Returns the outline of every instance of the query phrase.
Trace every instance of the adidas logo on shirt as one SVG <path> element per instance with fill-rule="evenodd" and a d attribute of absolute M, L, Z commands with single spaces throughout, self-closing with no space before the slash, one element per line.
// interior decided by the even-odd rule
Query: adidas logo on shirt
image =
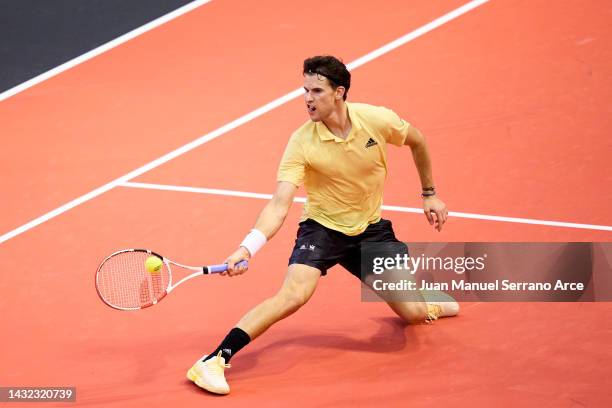
<path fill-rule="evenodd" d="M 368 148 L 378 144 L 374 139 L 370 137 L 365 146 L 365 148 Z"/>

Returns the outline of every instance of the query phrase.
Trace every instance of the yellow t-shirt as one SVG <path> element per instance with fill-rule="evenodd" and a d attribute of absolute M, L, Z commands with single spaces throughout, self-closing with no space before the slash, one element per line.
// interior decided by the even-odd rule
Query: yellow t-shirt
<path fill-rule="evenodd" d="M 338 138 L 329 131 L 323 122 L 308 121 L 293 133 L 288 143 L 279 167 L 277 180 L 290 182 L 297 186 L 304 184 L 307 194 L 307 199 L 301 219 L 312 219 L 329 228 L 351 236 L 360 234 L 371 224 L 380 220 L 384 181 L 387 173 L 387 142 L 399 146 L 404 144 L 410 125 L 390 109 L 359 103 L 346 103 L 352 126 L 351 132 L 346 139 Z"/>

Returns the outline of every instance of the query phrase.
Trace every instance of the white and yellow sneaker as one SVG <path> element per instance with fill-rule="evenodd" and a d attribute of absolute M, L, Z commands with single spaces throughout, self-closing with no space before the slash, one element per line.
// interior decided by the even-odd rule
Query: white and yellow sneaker
<path fill-rule="evenodd" d="M 220 351 L 216 356 L 205 361 L 201 361 L 208 356 L 206 354 L 191 367 L 187 373 L 187 378 L 200 387 L 210 392 L 218 394 L 229 394 L 230 389 L 224 375 L 224 370 L 232 366 L 229 364 L 225 364 L 225 360 L 222 356 L 222 352 Z"/>
<path fill-rule="evenodd" d="M 450 317 L 455 316 L 459 313 L 460 307 L 453 297 L 441 291 L 431 290 L 433 291 L 421 291 L 427 305 L 427 316 L 426 321 L 430 322 L 441 317 Z"/>

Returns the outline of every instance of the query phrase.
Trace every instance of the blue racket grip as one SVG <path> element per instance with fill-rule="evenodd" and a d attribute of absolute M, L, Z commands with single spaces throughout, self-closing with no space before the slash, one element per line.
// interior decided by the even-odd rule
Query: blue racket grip
<path fill-rule="evenodd" d="M 219 264 L 217 265 L 213 265 L 206 267 L 204 267 L 204 272 L 205 274 L 218 273 L 224 272 L 228 270 L 228 265 L 226 264 Z M 242 261 L 238 263 L 234 266 L 240 267 L 241 266 L 248 266 L 248 262 L 246 261 Z"/>

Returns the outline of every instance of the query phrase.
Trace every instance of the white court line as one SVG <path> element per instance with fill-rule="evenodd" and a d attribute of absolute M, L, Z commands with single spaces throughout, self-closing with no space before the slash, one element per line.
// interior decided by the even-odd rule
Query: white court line
<path fill-rule="evenodd" d="M 612 231 L 612 226 L 585 224 L 554 221 L 534 219 L 511 217 L 488 215 L 450 211 L 448 215 L 452 217 L 504 222 L 570 228 L 600 230 L 605 231 Z M 267 194 L 239 191 L 231 190 L 165 185 L 149 183 L 129 182 L 125 182 L 119 185 L 123 187 L 157 190 L 206 194 L 270 200 L 273 194 Z M 388 211 L 402 212 L 419 214 L 423 214 L 423 208 L 404 207 L 388 205 L 383 205 L 382 209 Z M 295 197 L 293 201 L 303 203 L 307 200 L 303 197 Z"/>
<path fill-rule="evenodd" d="M 0 102 L 46 80 L 80 64 L 124 43 L 157 27 L 164 24 L 205 4 L 212 0 L 197 0 L 183 6 L 152 21 L 104 44 L 56 67 L 14 87 L 4 92 L 0 93 Z"/>
<path fill-rule="evenodd" d="M 128 173 L 45 214 L 19 227 L 0 236 L 0 244 L 37 226 L 69 210 L 102 194 L 121 184 L 126 182 L 151 170 L 224 134 L 302 95 L 304 89 L 298 88 L 216 129 L 187 144 L 180 147 Z M 490 0 L 474 0 L 391 42 L 363 56 L 347 65 L 350 69 L 354 69 L 404 44 L 417 38 L 489 1 Z"/>

